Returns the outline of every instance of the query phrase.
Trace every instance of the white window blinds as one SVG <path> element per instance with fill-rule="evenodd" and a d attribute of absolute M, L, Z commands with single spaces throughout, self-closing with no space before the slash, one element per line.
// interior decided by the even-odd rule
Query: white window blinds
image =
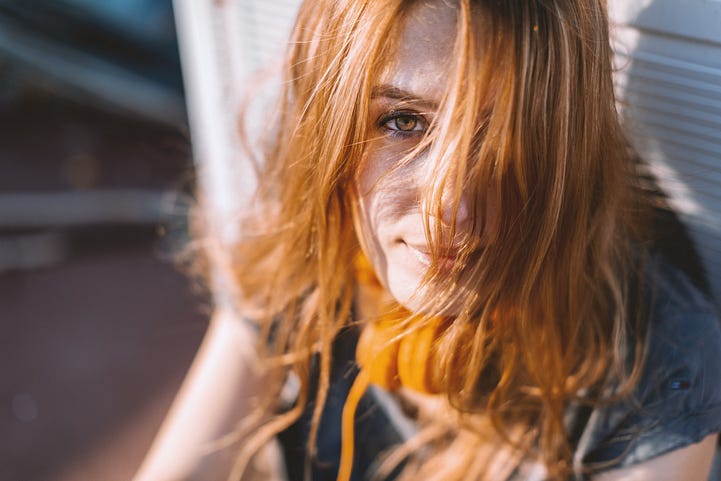
<path fill-rule="evenodd" d="M 688 228 L 699 249 L 717 300 L 721 300 L 721 1 L 715 0 L 613 0 L 610 6 L 615 26 L 616 62 L 617 69 L 616 86 L 622 110 L 631 139 L 642 157 L 650 163 L 653 172 Z"/>

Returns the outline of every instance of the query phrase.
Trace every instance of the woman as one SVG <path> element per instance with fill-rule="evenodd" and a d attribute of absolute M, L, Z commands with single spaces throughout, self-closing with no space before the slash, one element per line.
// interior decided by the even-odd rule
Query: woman
<path fill-rule="evenodd" d="M 257 204 L 242 228 L 246 234 L 237 245 L 223 249 L 237 294 L 236 312 L 218 314 L 177 404 L 138 479 L 211 479 L 253 471 L 249 456 L 275 436 L 281 441 L 290 479 L 468 479 L 706 480 L 721 423 L 721 387 L 712 378 L 721 362 L 721 334 L 712 305 L 686 275 L 656 252 L 645 229 L 646 203 L 615 112 L 605 3 L 601 0 L 491 1 L 452 0 L 364 1 L 312 0 L 302 4 L 287 59 L 285 85 L 277 118 L 269 124 Z M 254 319 L 264 370 L 253 369 L 243 347 L 252 341 L 237 317 Z M 225 448 L 207 452 L 208 443 L 220 439 Z"/>

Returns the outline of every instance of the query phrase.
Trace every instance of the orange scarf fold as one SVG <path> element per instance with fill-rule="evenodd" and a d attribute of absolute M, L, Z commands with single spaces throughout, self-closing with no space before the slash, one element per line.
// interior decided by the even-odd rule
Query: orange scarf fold
<path fill-rule="evenodd" d="M 351 477 L 354 448 L 354 420 L 357 407 L 370 382 L 388 390 L 395 390 L 402 386 L 426 394 L 435 394 L 439 393 L 433 344 L 447 324 L 442 318 L 436 318 L 426 325 L 399 338 L 398 322 L 400 318 L 412 316 L 410 312 L 396 312 L 376 320 L 367 322 L 360 335 L 356 349 L 356 360 L 360 370 L 350 390 L 344 406 L 342 417 L 342 441 L 340 464 L 337 481 L 348 481 Z M 382 288 L 368 260 L 363 254 L 359 254 L 355 261 L 356 280 L 362 288 L 378 291 Z"/>

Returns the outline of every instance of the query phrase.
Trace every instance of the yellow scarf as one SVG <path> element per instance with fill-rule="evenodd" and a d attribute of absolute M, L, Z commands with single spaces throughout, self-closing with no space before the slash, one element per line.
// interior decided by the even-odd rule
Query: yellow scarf
<path fill-rule="evenodd" d="M 342 440 L 340 464 L 337 481 L 348 481 L 351 476 L 354 445 L 354 419 L 357 406 L 369 383 L 391 390 L 397 389 L 402 386 L 426 394 L 437 394 L 439 391 L 434 369 L 437 364 L 434 360 L 433 343 L 447 323 L 440 317 L 426 325 L 398 339 L 398 320 L 413 315 L 408 311 L 393 309 L 393 313 L 367 323 L 363 328 L 356 349 L 356 361 L 361 369 L 352 386 L 344 406 L 342 417 Z M 359 254 L 354 264 L 357 281 L 362 288 L 378 292 L 383 289 L 365 255 Z"/>

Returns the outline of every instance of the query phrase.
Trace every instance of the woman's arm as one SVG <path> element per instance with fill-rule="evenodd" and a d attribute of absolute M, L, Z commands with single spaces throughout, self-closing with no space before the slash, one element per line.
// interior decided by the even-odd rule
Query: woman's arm
<path fill-rule="evenodd" d="M 679 449 L 637 465 L 610 471 L 595 476 L 592 481 L 707 481 L 708 479 L 717 443 L 717 434 L 708 436 L 698 443 Z"/>
<path fill-rule="evenodd" d="M 211 321 L 208 331 L 185 380 L 147 456 L 133 481 L 175 481 L 201 479 L 205 480 L 226 479 L 234 461 L 235 450 L 227 449 L 208 454 L 204 450 L 208 444 L 231 432 L 236 423 L 250 412 L 253 398 L 258 394 L 261 382 L 253 366 L 257 361 L 254 345 L 254 334 L 244 322 L 226 313 L 216 311 Z M 274 471 L 278 472 L 282 464 L 276 450 L 275 460 L 270 462 Z M 283 479 L 277 475 L 268 479 Z"/>

